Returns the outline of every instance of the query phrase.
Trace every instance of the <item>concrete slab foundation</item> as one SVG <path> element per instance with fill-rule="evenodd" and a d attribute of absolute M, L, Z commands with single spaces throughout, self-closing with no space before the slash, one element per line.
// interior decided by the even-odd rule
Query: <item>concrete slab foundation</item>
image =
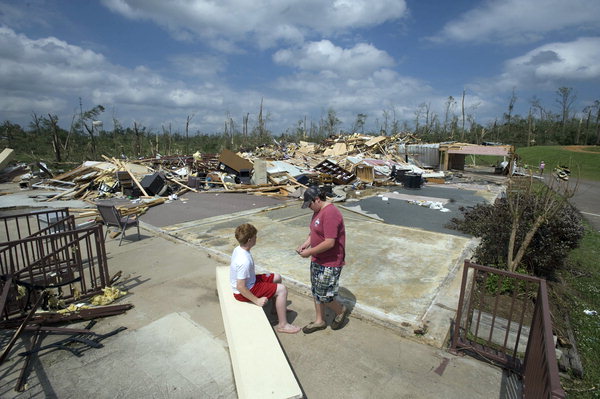
<path fill-rule="evenodd" d="M 408 336 L 414 336 L 414 330 L 425 327 L 426 333 L 417 337 L 439 347 L 443 345 L 447 337 L 451 317 L 455 311 L 459 292 L 445 292 L 449 288 L 456 288 L 455 280 L 462 276 L 458 272 L 472 245 L 468 238 L 387 224 L 341 208 L 345 220 L 347 236 L 347 250 L 346 265 L 342 272 L 340 294 L 342 300 L 350 305 L 354 316 L 362 317 L 396 329 Z M 311 212 L 299 208 L 298 202 L 271 209 L 264 209 L 253 213 L 248 211 L 168 227 L 161 230 L 188 243 L 209 249 L 226 261 L 236 244 L 233 232 L 237 225 L 248 222 L 254 224 L 259 231 L 257 244 L 252 251 L 258 269 L 280 273 L 288 284 L 301 293 L 310 295 L 309 261 L 296 255 L 295 249 L 307 236 Z"/>
<path fill-rule="evenodd" d="M 191 192 L 185 204 L 176 201 L 159 207 L 142 217 L 142 239 L 126 240 L 118 247 L 118 239 L 108 239 L 106 245 L 110 274 L 123 270 L 120 288 L 131 292 L 117 303 L 132 303 L 135 307 L 124 314 L 100 319 L 94 329 L 102 334 L 124 325 L 127 330 L 102 342 L 105 348 L 89 350 L 80 359 L 65 351 L 44 354 L 33 360 L 26 392 L 18 394 L 13 389 L 22 360 L 13 354 L 0 368 L 0 397 L 15 398 L 45 397 L 62 398 L 92 396 L 96 398 L 177 397 L 236 398 L 224 327 L 215 288 L 215 268 L 229 263 L 229 256 L 234 246 L 233 229 L 241 222 L 251 222 L 259 228 L 258 245 L 252 250 L 259 267 L 280 272 L 290 289 L 288 297 L 288 321 L 301 326 L 313 320 L 314 304 L 308 294 L 308 260 L 299 257 L 293 249 L 308 235 L 309 211 L 299 209 L 299 201 L 259 203 L 244 195 L 229 198 L 230 213 L 210 214 L 209 209 L 188 215 L 207 199 Z M 343 210 L 348 230 L 348 263 L 342 275 L 340 295 L 353 307 L 351 318 L 341 330 L 328 329 L 312 334 L 276 334 L 305 396 L 312 399 L 327 398 L 507 398 L 520 397 L 518 382 L 496 367 L 469 357 L 454 356 L 441 349 L 455 313 L 463 260 L 474 243 L 467 237 L 384 223 L 349 210 Z M 416 337 L 412 328 L 428 326 L 426 335 Z M 25 336 L 14 348 L 15 353 L 24 349 Z M 181 206 L 186 207 L 185 215 L 177 214 Z M 330 322 L 334 315 L 328 311 L 325 318 Z"/>

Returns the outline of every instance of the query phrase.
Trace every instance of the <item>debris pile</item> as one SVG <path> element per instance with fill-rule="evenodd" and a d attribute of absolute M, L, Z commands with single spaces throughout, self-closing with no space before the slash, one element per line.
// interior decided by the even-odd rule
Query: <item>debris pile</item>
<path fill-rule="evenodd" d="M 22 165 L 15 169 L 6 168 L 0 171 L 0 179 L 18 179 L 22 188 L 39 188 L 54 191 L 42 201 L 77 199 L 95 205 L 96 200 L 116 197 L 139 199 L 138 207 L 120 208 L 123 213 L 143 213 L 148 207 L 177 198 L 186 192 L 223 192 L 298 198 L 304 188 L 310 185 L 325 187 L 327 192 L 336 193 L 365 189 L 371 186 L 402 185 L 408 188 L 420 188 L 423 183 L 444 183 L 450 174 L 439 170 L 446 170 L 448 165 L 464 163 L 464 158 L 471 148 L 485 149 L 484 153 L 489 152 L 491 147 L 455 143 L 451 144 L 423 144 L 410 134 L 390 136 L 369 136 L 356 133 L 352 135 L 331 136 L 320 143 L 301 141 L 297 143 L 279 142 L 236 153 L 226 149 L 217 154 L 205 154 L 197 152 L 192 155 L 162 156 L 136 160 L 103 157 L 103 161 L 88 161 L 67 172 L 55 174 L 41 162 L 37 162 L 38 172 L 17 174 L 25 170 Z"/>

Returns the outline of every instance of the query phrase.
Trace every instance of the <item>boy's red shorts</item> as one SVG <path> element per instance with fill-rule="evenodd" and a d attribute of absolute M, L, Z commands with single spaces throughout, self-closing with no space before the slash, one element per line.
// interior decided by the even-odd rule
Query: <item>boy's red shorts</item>
<path fill-rule="evenodd" d="M 256 274 L 256 282 L 250 290 L 257 298 L 266 297 L 269 299 L 274 296 L 277 288 L 277 283 L 273 283 L 274 276 L 273 272 L 268 274 Z M 239 301 L 246 302 L 250 302 L 250 300 L 240 294 L 234 294 L 234 297 Z"/>

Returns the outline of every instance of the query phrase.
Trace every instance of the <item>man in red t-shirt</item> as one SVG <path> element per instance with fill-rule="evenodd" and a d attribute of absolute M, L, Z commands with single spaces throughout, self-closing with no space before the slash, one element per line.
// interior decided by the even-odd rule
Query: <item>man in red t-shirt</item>
<path fill-rule="evenodd" d="M 337 300 L 340 273 L 345 263 L 345 228 L 342 213 L 331 203 L 326 201 L 326 195 L 317 187 L 310 187 L 305 192 L 302 208 L 310 208 L 313 212 L 310 227 L 310 233 L 306 241 L 297 248 L 297 252 L 304 258 L 311 257 L 311 289 L 315 305 L 316 319 L 303 328 L 303 332 L 307 334 L 327 328 L 324 315 L 325 305 L 335 312 L 336 316 L 331 325 L 332 329 L 336 330 L 342 327 L 349 313 L 349 309 Z"/>

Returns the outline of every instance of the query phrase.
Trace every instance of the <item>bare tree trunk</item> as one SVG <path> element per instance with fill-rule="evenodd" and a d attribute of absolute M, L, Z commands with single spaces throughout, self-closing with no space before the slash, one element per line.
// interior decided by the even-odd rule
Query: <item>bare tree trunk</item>
<path fill-rule="evenodd" d="M 92 125 L 91 129 L 85 122 L 82 122 L 82 124 L 88 134 L 90 138 L 91 159 L 94 160 L 96 159 L 96 143 L 94 133 L 94 126 L 92 121 Z"/>
<path fill-rule="evenodd" d="M 159 153 L 159 134 L 157 130 L 155 137 L 156 142 L 155 143 L 155 158 Z"/>
<path fill-rule="evenodd" d="M 525 253 L 535 234 L 547 218 L 543 215 L 539 215 L 535 220 L 532 226 L 527 232 L 520 246 L 514 259 L 511 259 L 508 268 L 510 272 L 515 272 Z"/>
<path fill-rule="evenodd" d="M 261 102 L 260 107 L 258 118 L 258 129 L 259 137 L 261 137 L 262 138 L 265 134 L 264 130 L 265 130 L 263 115 L 263 98 L 261 98 Z"/>
<path fill-rule="evenodd" d="M 526 192 L 528 196 L 532 194 L 534 187 L 531 175 L 527 181 L 522 180 L 523 184 L 515 188 L 513 185 L 514 177 L 510 179 L 507 191 L 508 201 L 509 208 L 513 217 L 511 233 L 507 256 L 507 267 L 509 271 L 514 272 L 520 263 L 535 235 L 544 222 L 560 211 L 568 199 L 572 197 L 577 190 L 578 185 L 571 187 L 568 182 L 555 184 L 553 179 L 548 185 L 544 185 L 541 190 L 534 194 L 538 205 L 535 211 L 533 223 L 528 229 L 522 241 L 519 245 L 515 256 L 516 238 L 520 221 L 523 215 L 523 210 L 520 193 Z"/>
<path fill-rule="evenodd" d="M 140 157 L 141 153 L 141 145 L 140 134 L 137 122 L 134 122 L 134 128 L 135 138 L 134 147 L 135 145 L 134 151 L 137 157 Z"/>
<path fill-rule="evenodd" d="M 532 115 L 531 108 L 529 109 L 528 118 L 528 131 L 527 146 L 528 148 L 531 144 L 532 126 Z"/>
<path fill-rule="evenodd" d="M 56 162 L 60 162 L 62 161 L 61 154 L 61 145 L 59 135 L 59 129 L 57 123 L 57 119 L 55 118 L 50 114 L 48 114 L 50 123 L 51 123 L 52 129 L 52 139 L 53 147 L 55 154 L 55 158 Z"/>
<path fill-rule="evenodd" d="M 465 135 L 464 137 L 465 131 L 465 108 L 464 104 L 465 98 L 465 90 L 463 90 L 461 104 L 462 122 L 461 141 L 464 142 L 464 141 Z"/>
<path fill-rule="evenodd" d="M 72 134 L 75 129 L 75 124 L 76 114 L 73 114 L 72 120 L 67 137 L 63 145 L 63 150 L 67 151 L 68 147 L 68 144 L 70 140 L 70 138 Z"/>
<path fill-rule="evenodd" d="M 508 247 L 507 262 L 507 266 L 510 271 L 514 271 L 513 266 L 512 268 L 513 262 L 513 255 L 515 246 L 516 236 L 518 229 L 519 224 L 518 222 L 519 218 L 514 216 L 513 217 L 513 222 L 511 228 L 511 233 L 509 239 Z"/>
<path fill-rule="evenodd" d="M 507 140 L 512 140 L 511 136 L 510 138 L 511 130 L 512 114 L 517 98 L 514 89 L 513 89 L 511 97 L 509 101 L 508 111 L 507 118 Z"/>
<path fill-rule="evenodd" d="M 306 141 L 307 135 L 307 117 L 305 114 L 304 121 L 304 129 L 303 136 Z"/>
<path fill-rule="evenodd" d="M 511 232 L 509 239 L 507 257 L 507 267 L 511 270 L 516 239 L 519 226 L 519 222 L 522 216 L 523 210 L 521 206 L 521 199 L 520 195 L 522 188 L 517 186 L 516 180 L 512 177 L 508 180 L 507 193 L 507 198 L 509 210 L 512 217 Z M 509 175 L 512 175 L 512 171 L 513 157 L 509 161 L 509 169 L 510 167 Z"/>
<path fill-rule="evenodd" d="M 189 126 L 190 122 L 194 116 L 195 115 L 188 115 L 186 119 L 185 133 L 186 137 L 185 148 L 185 155 L 188 155 L 189 153 Z"/>
<path fill-rule="evenodd" d="M 585 129 L 584 138 L 584 145 L 587 145 L 588 141 L 588 136 L 590 124 L 591 116 L 591 108 L 589 108 L 587 113 Z"/>
<path fill-rule="evenodd" d="M 557 92 L 558 97 L 557 101 L 561 107 L 561 135 L 563 139 L 566 131 L 566 124 L 569 118 L 570 110 L 573 103 L 576 97 L 573 93 L 573 89 L 565 87 L 560 87 Z"/>
<path fill-rule="evenodd" d="M 578 145 L 579 145 L 580 141 L 580 137 L 581 129 L 583 121 L 583 120 L 584 119 L 580 118 L 576 135 L 575 144 Z"/>
<path fill-rule="evenodd" d="M 597 134 L 596 145 L 600 145 L 600 106 L 599 106 L 597 111 L 596 122 L 596 132 Z"/>
<path fill-rule="evenodd" d="M 171 155 L 172 149 L 172 127 L 170 122 L 169 125 L 169 130 L 167 138 L 168 138 L 168 142 L 167 151 L 168 155 Z"/>

